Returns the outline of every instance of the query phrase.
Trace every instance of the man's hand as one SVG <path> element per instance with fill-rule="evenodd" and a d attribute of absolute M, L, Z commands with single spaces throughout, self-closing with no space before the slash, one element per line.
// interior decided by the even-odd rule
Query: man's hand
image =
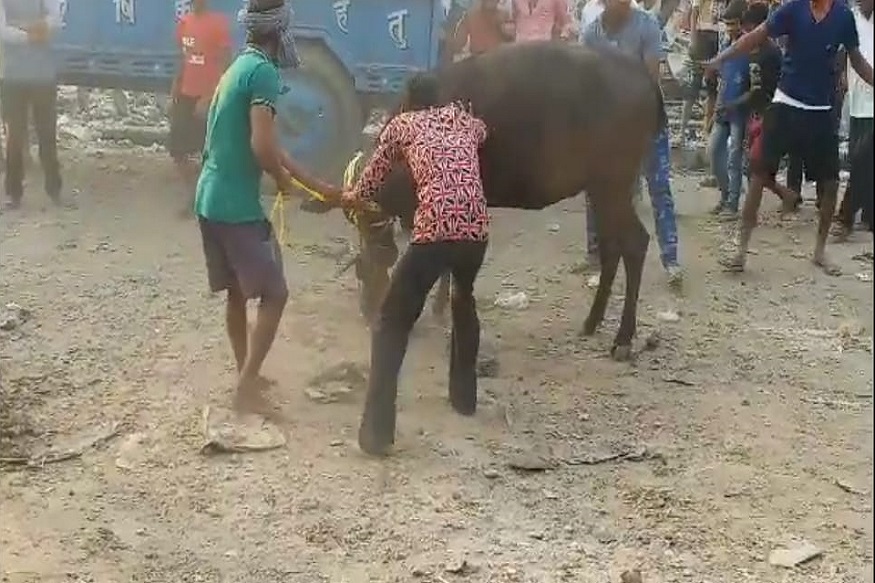
<path fill-rule="evenodd" d="M 382 211 L 377 203 L 363 200 L 355 196 L 352 191 L 347 190 L 343 192 L 339 200 L 342 208 L 346 210 L 350 210 L 360 212 L 376 213 L 377 214 L 381 213 Z"/>
<path fill-rule="evenodd" d="M 343 209 L 348 210 L 362 210 L 362 205 L 360 200 L 354 195 L 352 191 L 347 190 L 343 191 L 339 200 L 340 205 Z"/>
<path fill-rule="evenodd" d="M 341 203 L 343 193 L 342 189 L 333 185 L 323 182 L 321 182 L 319 186 L 319 192 L 325 199 L 328 203 L 337 205 Z"/>
<path fill-rule="evenodd" d="M 310 187 L 322 197 L 324 198 L 324 202 L 334 206 L 340 206 L 343 191 L 339 188 L 333 185 L 317 180 L 310 180 L 314 183 Z M 278 189 L 287 194 L 302 190 L 301 185 L 290 173 L 286 172 L 282 183 L 277 183 Z M 306 194 L 306 189 L 302 191 Z M 309 193 L 305 196 L 311 196 Z"/>

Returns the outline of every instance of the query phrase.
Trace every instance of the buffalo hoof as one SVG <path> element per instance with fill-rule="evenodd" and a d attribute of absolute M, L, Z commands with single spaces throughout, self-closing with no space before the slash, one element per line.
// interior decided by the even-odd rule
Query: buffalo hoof
<path fill-rule="evenodd" d="M 583 325 L 579 333 L 580 336 L 584 336 L 586 337 L 591 336 L 595 333 L 599 326 L 599 323 L 594 323 L 589 320 L 586 320 Z"/>
<path fill-rule="evenodd" d="M 632 349 L 631 345 L 614 345 L 611 350 L 611 355 L 614 360 L 618 362 L 626 362 L 632 359 Z"/>
<path fill-rule="evenodd" d="M 371 430 L 364 424 L 359 428 L 358 441 L 360 450 L 364 453 L 376 457 L 385 457 L 391 455 L 394 444 L 394 440 L 392 436 L 380 435 L 378 431 Z"/>

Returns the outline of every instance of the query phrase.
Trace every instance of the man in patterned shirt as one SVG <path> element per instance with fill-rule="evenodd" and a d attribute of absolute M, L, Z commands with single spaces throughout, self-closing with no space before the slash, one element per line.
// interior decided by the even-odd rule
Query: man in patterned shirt
<path fill-rule="evenodd" d="M 414 217 L 411 243 L 396 267 L 373 328 L 369 388 L 359 434 L 359 444 L 363 451 L 375 455 L 385 455 L 394 442 L 398 374 L 407 348 L 409 334 L 420 314 L 429 291 L 442 274 L 451 272 L 453 284 L 449 394 L 452 407 L 460 414 L 471 415 L 476 411 L 477 391 L 476 366 L 480 332 L 473 293 L 474 282 L 481 266 L 487 246 L 489 218 L 480 175 L 478 150 L 486 138 L 486 125 L 459 104 L 436 106 L 438 94 L 437 80 L 431 75 L 421 74 L 408 81 L 402 112 L 389 121 L 381 133 L 376 150 L 356 185 L 342 197 L 344 206 L 353 207 L 372 199 L 398 161 L 406 161 L 414 180 L 418 202 Z"/>

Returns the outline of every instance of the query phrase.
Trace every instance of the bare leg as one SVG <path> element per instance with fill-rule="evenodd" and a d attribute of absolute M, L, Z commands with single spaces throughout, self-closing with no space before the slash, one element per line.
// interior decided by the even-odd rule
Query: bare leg
<path fill-rule="evenodd" d="M 774 178 L 770 178 L 764 181 L 764 186 L 780 197 L 783 205 L 782 212 L 790 212 L 795 211 L 800 195 L 787 186 L 781 185 Z"/>
<path fill-rule="evenodd" d="M 249 350 L 240 372 L 237 390 L 237 401 L 240 408 L 246 410 L 259 413 L 269 413 L 261 396 L 260 391 L 266 383 L 260 375 L 262 365 L 273 343 L 286 302 L 287 296 L 263 298 L 258 308 L 256 320 L 249 342 Z"/>
<path fill-rule="evenodd" d="M 722 262 L 725 268 L 729 271 L 740 272 L 744 270 L 751 236 L 758 220 L 758 214 L 763 195 L 764 179 L 755 173 L 751 178 L 747 195 L 743 208 L 738 237 L 737 249 L 731 257 Z"/>
<path fill-rule="evenodd" d="M 838 182 L 834 180 L 817 182 L 818 195 L 821 201 L 819 212 L 819 221 L 815 246 L 812 261 L 821 268 L 827 275 L 836 276 L 841 275 L 841 269 L 827 258 L 825 251 L 826 243 L 835 209 L 838 187 Z"/>
<path fill-rule="evenodd" d="M 246 301 L 238 287 L 235 287 L 228 290 L 226 309 L 226 328 L 234 355 L 238 374 L 242 371 L 246 359 L 248 347 L 248 333 L 247 324 Z"/>

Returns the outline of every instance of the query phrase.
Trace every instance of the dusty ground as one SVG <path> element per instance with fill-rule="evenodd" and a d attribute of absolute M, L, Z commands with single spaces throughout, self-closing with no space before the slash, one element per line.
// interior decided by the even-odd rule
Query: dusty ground
<path fill-rule="evenodd" d="M 166 158 L 150 153 L 90 155 L 66 152 L 67 178 L 77 209 L 48 209 L 33 176 L 23 212 L 1 216 L 0 308 L 12 301 L 24 309 L 0 331 L 3 401 L 0 455 L 9 457 L 75 449 L 82 438 L 118 423 L 118 433 L 66 461 L 0 469 L 0 581 L 7 582 L 503 582 L 615 582 L 626 569 L 640 569 L 645 582 L 741 583 L 745 582 L 852 583 L 873 581 L 872 285 L 854 276 L 873 267 L 851 257 L 873 248 L 868 236 L 832 250 L 848 275 L 828 279 L 806 261 L 813 231 L 810 206 L 796 225 L 767 224 L 759 230 L 747 275 L 724 275 L 714 265 L 725 232 L 704 217 L 715 193 L 700 190 L 694 177 L 676 177 L 688 281 L 683 298 L 668 292 L 652 245 L 641 302 L 639 338 L 659 339 L 630 366 L 605 358 L 620 308 L 616 293 L 604 332 L 584 341 L 576 335 L 594 292 L 572 268 L 582 256 L 583 218 L 580 200 L 540 213 L 497 212 L 488 263 L 478 288 L 482 317 L 500 363 L 497 376 L 481 380 L 483 408 L 474 420 L 456 417 L 445 403 L 445 332 L 428 316 L 417 326 L 402 380 L 397 456 L 385 462 L 366 459 L 354 445 L 362 394 L 358 385 L 326 404 L 307 386 L 309 378 L 343 361 L 365 366 L 369 339 L 359 318 L 352 275 L 334 277 L 352 234 L 337 214 L 318 217 L 289 214 L 296 248 L 285 259 L 293 297 L 265 371 L 278 381 L 271 394 L 288 416 L 286 447 L 261 453 L 203 455 L 202 410 L 208 404 L 217 418 L 230 398 L 232 370 L 223 330 L 222 301 L 206 293 L 196 226 L 176 218 L 179 199 Z M 768 565 L 769 551 L 804 540 L 817 545 L 824 554 L 792 571 Z M 532 303 L 521 311 L 492 307 L 499 292 L 524 290 Z"/>

